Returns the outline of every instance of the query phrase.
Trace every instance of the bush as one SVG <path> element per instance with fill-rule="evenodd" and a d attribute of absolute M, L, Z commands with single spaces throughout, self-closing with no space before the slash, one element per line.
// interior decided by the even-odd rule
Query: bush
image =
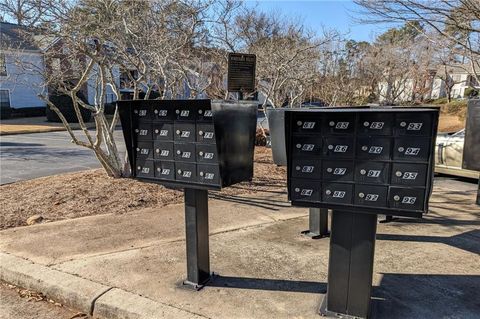
<path fill-rule="evenodd" d="M 441 98 L 433 100 L 432 103 L 433 104 L 437 105 L 440 104 L 444 104 L 448 103 L 448 99 L 445 97 L 446 98 Z"/>
<path fill-rule="evenodd" d="M 470 87 L 465 89 L 464 96 L 466 98 L 470 98 L 475 97 L 480 95 L 480 90 L 475 88 Z"/>
<path fill-rule="evenodd" d="M 74 123 L 79 122 L 73 106 L 73 102 L 70 96 L 63 94 L 53 94 L 49 96 L 50 102 L 56 106 L 65 118 L 69 123 Z M 48 121 L 53 122 L 61 122 L 61 121 L 57 114 L 47 106 L 46 111 L 46 116 Z M 83 121 L 86 122 L 90 121 L 91 117 L 91 112 L 83 107 L 80 107 L 80 111 Z M 77 97 L 81 99 L 85 103 L 89 103 L 82 92 L 78 92 Z"/>

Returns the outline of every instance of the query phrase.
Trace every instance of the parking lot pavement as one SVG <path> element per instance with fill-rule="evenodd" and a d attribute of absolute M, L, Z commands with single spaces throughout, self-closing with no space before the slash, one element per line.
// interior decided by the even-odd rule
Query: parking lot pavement
<path fill-rule="evenodd" d="M 27 134 L 0 136 L 0 183 L 3 184 L 40 177 L 101 167 L 93 152 L 83 147 L 72 144 L 66 131 L 56 132 Z M 115 134 L 119 149 L 124 152 L 124 148 L 123 136 L 120 130 L 116 130 Z M 81 137 L 83 133 L 76 131 L 77 135 Z"/>
<path fill-rule="evenodd" d="M 0 232 L 0 252 L 8 253 L 9 258 L 16 258 L 35 263 L 24 268 L 31 269 L 32 283 L 38 283 L 34 265 L 108 287 L 116 287 L 104 293 L 94 305 L 94 309 L 113 311 L 111 317 L 145 303 L 154 303 L 164 311 L 166 306 L 179 310 L 184 314 L 212 318 L 318 318 L 317 309 L 326 291 L 329 249 L 329 238 L 315 240 L 299 235 L 308 225 L 307 209 L 290 207 L 285 194 L 277 194 L 259 192 L 250 195 L 213 197 L 210 201 L 210 250 L 211 270 L 220 275 L 199 293 L 182 289 L 177 286 L 186 275 L 183 205 L 171 205 L 160 209 L 147 209 L 123 215 L 106 214 L 12 229 Z M 402 218 L 388 224 L 378 224 L 372 294 L 373 319 L 428 318 L 478 318 L 480 294 L 480 207 L 474 204 L 477 184 L 440 177 L 435 182 L 429 213 L 422 219 Z M 15 263 L 11 262 L 12 268 L 7 273 L 16 272 Z M 52 287 L 59 287 L 58 283 L 51 282 Z M 24 274 L 13 278 L 25 278 Z"/>

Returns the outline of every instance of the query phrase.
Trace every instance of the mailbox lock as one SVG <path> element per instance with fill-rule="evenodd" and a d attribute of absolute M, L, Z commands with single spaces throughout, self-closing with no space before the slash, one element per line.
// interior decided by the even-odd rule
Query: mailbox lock
<path fill-rule="evenodd" d="M 335 147 L 332 145 L 328 145 L 328 149 L 331 150 Z"/>
<path fill-rule="evenodd" d="M 302 125 L 302 121 L 297 121 L 297 125 L 300 126 Z"/>
<path fill-rule="evenodd" d="M 201 136 L 205 133 L 204 132 L 200 130 L 199 133 L 200 137 Z"/>
<path fill-rule="evenodd" d="M 331 168 L 327 168 L 327 172 L 330 173 L 334 170 Z"/>
<path fill-rule="evenodd" d="M 364 198 L 365 196 L 366 195 L 362 192 L 361 192 L 357 195 L 361 198 Z"/>
<path fill-rule="evenodd" d="M 401 127 L 405 127 L 406 126 L 406 122 L 402 121 L 400 124 Z"/>
<path fill-rule="evenodd" d="M 137 147 L 136 150 L 137 152 L 140 151 L 140 148 Z"/>
<path fill-rule="evenodd" d="M 362 150 L 365 151 L 369 150 L 368 149 L 368 147 L 366 146 L 362 146 Z"/>
<path fill-rule="evenodd" d="M 365 121 L 364 124 L 365 127 L 367 127 L 371 124 L 367 121 Z"/>
<path fill-rule="evenodd" d="M 157 171 L 160 172 L 161 172 L 161 168 L 159 167 L 157 167 Z"/>
<path fill-rule="evenodd" d="M 180 110 L 177 109 L 175 112 L 177 113 L 175 114 L 180 114 Z"/>
<path fill-rule="evenodd" d="M 330 121 L 329 124 L 329 125 L 333 127 L 335 124 L 335 122 L 334 121 Z"/>
<path fill-rule="evenodd" d="M 178 174 L 182 174 L 182 170 L 180 169 L 178 169 L 177 172 Z"/>
<path fill-rule="evenodd" d="M 160 153 L 160 149 L 157 148 L 155 151 L 157 152 L 155 153 Z"/>
<path fill-rule="evenodd" d="M 199 153 L 200 156 L 203 156 L 204 154 L 201 150 Z"/>
<path fill-rule="evenodd" d="M 177 150 L 176 154 L 177 153 L 179 155 L 182 153 L 181 150 Z"/>
<path fill-rule="evenodd" d="M 200 172 L 199 174 L 202 178 L 204 176 L 204 172 Z"/>
<path fill-rule="evenodd" d="M 366 174 L 366 170 L 365 169 L 361 169 L 360 172 L 361 175 L 365 175 Z"/>
<path fill-rule="evenodd" d="M 137 166 L 137 170 L 141 170 L 141 166 Z"/>
<path fill-rule="evenodd" d="M 395 194 L 394 199 L 395 201 L 399 201 L 400 200 L 400 196 L 396 195 Z"/>
<path fill-rule="evenodd" d="M 202 114 L 203 112 L 200 108 L 198 111 L 198 114 Z"/>
<path fill-rule="evenodd" d="M 155 129 L 155 133 L 158 134 L 159 132 L 159 130 L 157 129 Z"/>
<path fill-rule="evenodd" d="M 326 190 L 325 194 L 326 192 L 326 195 L 331 195 L 332 191 L 331 193 L 331 190 Z"/>
<path fill-rule="evenodd" d="M 302 168 L 300 166 L 296 166 L 295 170 L 296 169 L 298 171 Z"/>
<path fill-rule="evenodd" d="M 403 152 L 404 151 L 404 147 L 399 147 L 398 150 L 399 152 Z"/>
<path fill-rule="evenodd" d="M 134 110 L 134 113 L 137 114 L 138 114 L 138 110 Z"/>
<path fill-rule="evenodd" d="M 138 133 L 139 131 L 139 129 L 135 129 L 135 132 Z"/>
<path fill-rule="evenodd" d="M 402 176 L 402 172 L 400 171 L 396 171 L 395 175 L 398 177 L 401 177 Z"/>
<path fill-rule="evenodd" d="M 300 149 L 302 146 L 301 144 L 296 144 L 296 147 Z"/>
<path fill-rule="evenodd" d="M 176 130 L 176 134 L 179 135 L 181 134 L 181 131 L 180 130 Z"/>
<path fill-rule="evenodd" d="M 158 114 L 159 112 L 156 108 L 154 111 L 155 114 Z"/>

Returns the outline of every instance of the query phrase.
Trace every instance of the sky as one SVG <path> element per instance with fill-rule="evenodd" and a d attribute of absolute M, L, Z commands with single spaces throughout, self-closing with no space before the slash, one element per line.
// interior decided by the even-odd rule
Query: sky
<path fill-rule="evenodd" d="M 315 30 L 321 30 L 322 26 L 329 28 L 335 28 L 344 34 L 348 34 L 348 38 L 358 41 L 373 41 L 377 35 L 381 34 L 394 25 L 370 25 L 360 24 L 355 21 L 355 17 L 360 17 L 359 12 L 360 8 L 351 1 L 345 0 L 329 1 L 321 0 L 299 1 L 277 0 L 273 1 L 269 0 L 264 0 L 254 1 L 246 0 L 247 5 L 252 6 L 258 5 L 258 8 L 267 12 L 271 11 L 280 12 L 287 17 L 298 18 L 307 26 Z"/>

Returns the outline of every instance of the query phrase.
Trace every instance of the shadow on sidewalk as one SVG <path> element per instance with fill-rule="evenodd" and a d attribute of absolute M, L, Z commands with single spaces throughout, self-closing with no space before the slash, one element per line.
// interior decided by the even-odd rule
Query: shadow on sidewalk
<path fill-rule="evenodd" d="M 258 207 L 270 210 L 278 211 L 278 209 L 291 207 L 290 203 L 276 200 L 269 200 L 264 198 L 252 197 L 246 197 L 234 195 L 224 195 L 217 193 L 211 193 L 208 198 L 219 200 L 237 203 Z"/>

